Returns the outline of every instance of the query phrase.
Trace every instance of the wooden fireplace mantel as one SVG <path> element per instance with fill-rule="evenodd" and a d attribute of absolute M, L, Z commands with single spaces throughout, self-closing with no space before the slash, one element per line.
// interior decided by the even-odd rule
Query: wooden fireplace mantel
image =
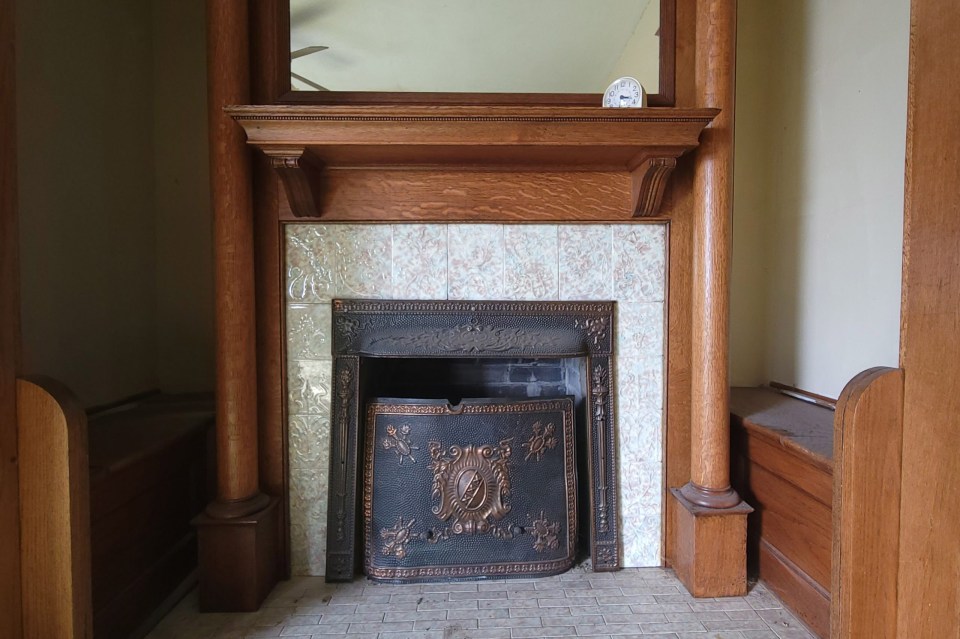
<path fill-rule="evenodd" d="M 679 156 L 696 147 L 702 130 L 718 115 L 720 109 L 683 109 L 673 108 L 607 109 L 596 107 L 536 106 L 428 106 L 378 105 L 370 106 L 276 105 L 227 107 L 225 111 L 245 129 L 249 143 L 265 152 L 283 182 L 290 209 L 285 217 L 348 221 L 464 220 L 469 221 L 622 221 L 630 218 L 658 216 L 666 184 Z"/>

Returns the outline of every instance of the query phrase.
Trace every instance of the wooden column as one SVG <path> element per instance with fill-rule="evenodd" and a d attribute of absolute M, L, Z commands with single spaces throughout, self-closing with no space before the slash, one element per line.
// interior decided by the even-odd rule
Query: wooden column
<path fill-rule="evenodd" d="M 223 106 L 250 103 L 249 13 L 247 0 L 208 0 L 208 98 L 215 271 L 217 366 L 217 498 L 197 520 L 200 554 L 200 607 L 206 611 L 245 611 L 257 609 L 276 581 L 276 557 L 278 540 L 277 503 L 259 491 L 256 361 L 256 325 L 254 271 L 254 233 L 251 158 L 242 129 L 223 113 Z"/>
<path fill-rule="evenodd" d="M 20 345 L 17 199 L 15 70 L 14 39 L 15 1 L 0 2 L 0 541 L 0 637 L 21 637 L 20 529 L 17 452 L 16 380 Z"/>
<path fill-rule="evenodd" d="M 736 0 L 697 0 L 696 77 L 698 106 L 721 108 L 721 112 L 702 134 L 695 171 L 693 256 L 691 404 L 691 479 L 683 488 L 671 492 L 679 507 L 673 509 L 678 540 L 674 560 L 678 575 L 694 596 L 717 596 L 740 595 L 746 591 L 746 515 L 751 511 L 730 486 L 729 470 L 730 463 L 728 381 L 729 284 L 731 250 Z"/>

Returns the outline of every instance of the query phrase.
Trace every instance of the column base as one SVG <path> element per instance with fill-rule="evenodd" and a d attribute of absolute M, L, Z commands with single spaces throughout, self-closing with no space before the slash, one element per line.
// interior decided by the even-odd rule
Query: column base
<path fill-rule="evenodd" d="M 216 518 L 204 513 L 192 520 L 198 531 L 199 561 L 199 607 L 201 612 L 255 612 L 279 580 L 277 555 L 280 551 L 279 526 L 279 499 L 270 498 L 265 508 L 252 514 L 230 519 Z"/>
<path fill-rule="evenodd" d="M 676 537 L 673 567 L 678 577 L 692 595 L 696 597 L 711 597 L 744 596 L 747 591 L 746 568 L 746 544 L 747 516 L 754 510 L 742 500 L 735 506 L 721 509 L 704 507 L 691 502 L 682 494 L 682 489 L 672 488 L 670 493 L 677 506 L 674 510 L 674 529 Z"/>

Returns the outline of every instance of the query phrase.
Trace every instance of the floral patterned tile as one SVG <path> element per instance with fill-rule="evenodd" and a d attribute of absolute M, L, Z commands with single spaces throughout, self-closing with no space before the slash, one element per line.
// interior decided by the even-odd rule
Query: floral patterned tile
<path fill-rule="evenodd" d="M 620 505 L 623 520 L 633 520 L 652 515 L 660 515 L 662 503 L 662 465 L 655 461 L 641 461 L 621 456 Z"/>
<path fill-rule="evenodd" d="M 557 227 L 552 225 L 508 225 L 503 227 L 504 247 L 504 298 L 519 300 L 557 300 L 559 295 L 558 272 L 558 238 Z"/>
<path fill-rule="evenodd" d="M 613 266 L 614 290 L 616 299 L 627 302 L 640 302 L 663 301 L 665 297 L 665 255 L 666 227 L 662 224 L 631 224 L 612 226 L 614 259 Z"/>
<path fill-rule="evenodd" d="M 608 225 L 565 225 L 558 228 L 559 252 L 559 294 L 561 300 L 614 300 L 612 270 L 613 266 L 612 239 L 612 227 Z"/>
<path fill-rule="evenodd" d="M 503 227 L 499 225 L 448 225 L 448 299 L 465 299 L 494 300 L 504 298 L 503 284 L 504 254 Z"/>
<path fill-rule="evenodd" d="M 292 304 L 287 307 L 286 322 L 287 346 L 287 356 L 291 359 L 318 359 L 331 357 L 332 321 L 330 304 Z"/>
<path fill-rule="evenodd" d="M 393 256 L 392 260 L 393 276 L 393 297 L 400 299 L 445 299 L 447 294 L 447 230 L 445 225 L 393 225 Z"/>
<path fill-rule="evenodd" d="M 618 358 L 617 365 L 618 378 L 617 395 L 618 408 L 620 416 L 638 415 L 651 410 L 661 411 L 664 403 L 664 381 L 662 356 L 643 358 Z"/>
<path fill-rule="evenodd" d="M 617 302 L 617 352 L 619 357 L 651 359 L 662 359 L 664 351 L 664 302 Z"/>
<path fill-rule="evenodd" d="M 325 482 L 321 482 L 320 471 L 290 469 L 290 515 L 291 567 L 294 574 L 301 575 L 323 575 L 325 571 L 326 531 L 327 504 Z"/>
<path fill-rule="evenodd" d="M 323 487 L 322 496 L 326 498 L 326 486 L 329 458 L 330 434 L 329 420 L 319 415 L 292 415 L 289 419 L 289 467 L 294 470 L 311 470 L 319 472 Z"/>
<path fill-rule="evenodd" d="M 335 243 L 332 227 L 318 224 L 292 224 L 286 226 L 286 291 L 287 299 L 292 302 L 316 303 L 329 301 L 334 296 L 335 276 Z"/>
<path fill-rule="evenodd" d="M 649 567 L 662 565 L 661 538 L 661 527 L 662 523 L 661 514 L 636 517 L 631 517 L 623 513 L 622 527 L 625 567 Z"/>
<path fill-rule="evenodd" d="M 332 360 L 288 360 L 288 414 L 293 415 L 318 415 L 329 420 L 331 392 Z"/>
<path fill-rule="evenodd" d="M 336 296 L 346 298 L 390 298 L 392 291 L 392 227 L 388 225 L 344 225 L 337 228 L 335 245 L 337 260 Z"/>
<path fill-rule="evenodd" d="M 663 413 L 660 409 L 646 407 L 637 412 L 633 412 L 620 410 L 618 414 L 619 450 L 621 458 L 639 461 L 654 462 L 660 463 L 663 456 Z"/>

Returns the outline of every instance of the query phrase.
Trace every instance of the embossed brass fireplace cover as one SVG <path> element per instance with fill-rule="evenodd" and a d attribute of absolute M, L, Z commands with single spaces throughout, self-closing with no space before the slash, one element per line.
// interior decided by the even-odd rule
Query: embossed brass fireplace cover
<path fill-rule="evenodd" d="M 465 400 L 453 408 L 443 400 L 377 399 L 368 403 L 363 503 L 365 522 L 365 569 L 369 578 L 395 582 L 514 576 L 545 576 L 569 570 L 575 560 L 577 527 L 576 482 L 572 397 L 537 400 Z"/>

